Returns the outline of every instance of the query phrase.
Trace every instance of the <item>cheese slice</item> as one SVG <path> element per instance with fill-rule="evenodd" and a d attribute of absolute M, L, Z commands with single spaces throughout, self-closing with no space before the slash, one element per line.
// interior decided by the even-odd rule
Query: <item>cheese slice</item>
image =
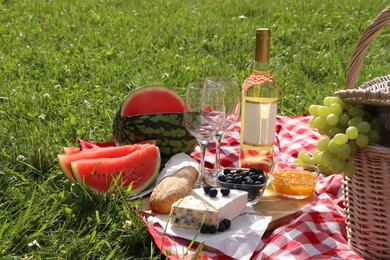
<path fill-rule="evenodd" d="M 221 220 L 226 218 L 232 220 L 238 216 L 242 213 L 246 206 L 247 201 L 248 197 L 248 192 L 240 190 L 230 189 L 230 192 L 228 196 L 222 196 L 219 188 L 218 188 L 218 193 L 216 197 L 211 197 L 207 194 L 206 194 L 202 188 L 200 188 L 191 190 L 190 194 L 199 199 L 214 207 L 219 213 L 219 219 Z"/>
<path fill-rule="evenodd" d="M 217 228 L 219 221 L 219 214 L 217 210 L 210 205 L 198 199 L 191 195 L 189 195 L 175 202 L 174 202 L 171 208 L 171 214 L 169 220 L 172 226 L 175 226 L 185 228 L 191 228 L 195 229 L 199 228 L 202 221 L 205 217 L 204 224 L 216 226 Z"/>
<path fill-rule="evenodd" d="M 231 220 L 237 217 L 242 213 L 246 206 L 248 194 L 247 192 L 238 190 L 230 190 L 230 194 L 227 196 L 222 196 L 218 188 L 218 194 L 215 198 L 208 195 L 201 189 L 195 189 L 190 191 L 189 195 L 173 203 L 171 210 L 170 222 L 172 226 L 198 229 L 204 217 L 204 224 L 211 225 L 218 227 L 219 222 L 225 218 Z"/>

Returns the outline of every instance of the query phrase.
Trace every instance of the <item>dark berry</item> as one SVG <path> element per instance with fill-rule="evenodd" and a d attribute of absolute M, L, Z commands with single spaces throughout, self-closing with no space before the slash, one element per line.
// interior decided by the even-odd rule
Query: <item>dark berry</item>
<path fill-rule="evenodd" d="M 218 231 L 221 232 L 225 231 L 226 229 L 226 228 L 225 224 L 221 221 L 218 226 Z"/>
<path fill-rule="evenodd" d="M 234 183 L 232 178 L 227 180 L 226 179 L 226 183 Z"/>
<path fill-rule="evenodd" d="M 233 182 L 233 177 L 231 176 L 229 176 L 225 178 L 226 182 L 231 181 L 229 182 Z"/>
<path fill-rule="evenodd" d="M 239 174 L 240 173 L 244 170 L 241 169 L 237 169 L 236 172 L 237 173 Z"/>
<path fill-rule="evenodd" d="M 208 193 L 209 196 L 212 197 L 216 197 L 217 196 L 218 190 L 215 188 L 211 188 Z"/>
<path fill-rule="evenodd" d="M 224 182 L 226 181 L 226 175 L 219 175 L 218 178 L 219 181 Z"/>
<path fill-rule="evenodd" d="M 258 170 L 257 168 L 255 172 L 257 173 L 255 174 L 264 174 L 264 171 L 260 168 Z"/>
<path fill-rule="evenodd" d="M 227 230 L 228 229 L 229 229 L 231 225 L 231 221 L 228 219 L 223 219 L 222 222 L 225 226 Z"/>
<path fill-rule="evenodd" d="M 246 184 L 253 184 L 256 182 L 252 179 L 248 179 L 246 182 L 248 183 Z"/>
<path fill-rule="evenodd" d="M 251 167 L 249 171 L 252 172 L 256 172 L 256 168 L 252 167 Z"/>
<path fill-rule="evenodd" d="M 231 173 L 231 170 L 227 168 L 226 167 L 223 171 L 224 174 L 226 175 Z"/>
<path fill-rule="evenodd" d="M 249 174 L 247 175 L 252 176 L 256 175 L 256 172 L 249 172 Z"/>
<path fill-rule="evenodd" d="M 257 179 L 257 181 L 262 182 L 260 183 L 265 183 L 266 181 L 266 176 L 264 175 L 259 175 Z"/>
<path fill-rule="evenodd" d="M 213 225 L 210 225 L 208 228 L 208 232 L 211 234 L 213 234 L 217 231 L 217 227 Z"/>
<path fill-rule="evenodd" d="M 203 224 L 200 229 L 200 232 L 204 234 L 209 232 L 208 231 L 209 228 L 207 224 Z"/>
<path fill-rule="evenodd" d="M 223 196 L 228 196 L 230 193 L 230 189 L 228 188 L 221 188 L 221 190 L 220 190 Z"/>
<path fill-rule="evenodd" d="M 212 187 L 209 185 L 205 185 L 203 188 L 204 191 L 207 195 L 209 192 Z"/>
<path fill-rule="evenodd" d="M 234 183 L 239 184 L 243 183 L 242 182 L 242 178 L 239 176 L 240 177 L 235 177 L 234 179 Z"/>
<path fill-rule="evenodd" d="M 250 174 L 248 173 L 250 172 L 244 171 L 239 174 L 241 177 L 246 177 Z"/>

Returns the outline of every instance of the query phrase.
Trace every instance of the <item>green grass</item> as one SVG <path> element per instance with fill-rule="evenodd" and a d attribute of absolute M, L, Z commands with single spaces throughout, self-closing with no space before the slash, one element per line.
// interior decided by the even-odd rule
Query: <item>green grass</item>
<path fill-rule="evenodd" d="M 138 216 L 138 207 L 131 209 L 126 200 L 127 192 L 99 198 L 71 184 L 60 171 L 56 156 L 63 146 L 76 145 L 77 137 L 99 141 L 112 139 L 111 124 L 117 106 L 129 91 L 143 85 L 160 84 L 172 88 L 183 96 L 187 84 L 210 75 L 232 74 L 241 82 L 252 71 L 254 51 L 254 32 L 257 27 L 271 27 L 272 33 L 271 68 L 280 86 L 279 115 L 293 115 L 307 113 L 308 104 L 320 102 L 325 96 L 344 87 L 349 58 L 362 31 L 368 24 L 389 2 L 384 0 L 326 0 L 298 1 L 294 0 L 256 1 L 161 1 L 88 0 L 54 1 L 1 0 L 0 5 L 0 257 L 32 259 L 50 258 L 89 259 L 159 258 L 161 255 Z M 388 37 L 390 32 L 387 27 L 376 39 L 368 51 L 358 83 L 389 73 Z"/>

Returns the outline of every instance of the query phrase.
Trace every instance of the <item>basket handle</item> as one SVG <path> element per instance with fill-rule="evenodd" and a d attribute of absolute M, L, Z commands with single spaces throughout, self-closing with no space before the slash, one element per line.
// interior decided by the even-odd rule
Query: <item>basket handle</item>
<path fill-rule="evenodd" d="M 356 46 L 350 61 L 349 69 L 347 75 L 346 84 L 345 89 L 353 89 L 357 87 L 358 78 L 362 65 L 365 55 L 371 43 L 379 32 L 381 31 L 390 20 L 390 6 L 387 6 L 382 12 L 378 14 L 376 18 L 372 21 L 370 23 L 366 29 L 363 32 Z"/>

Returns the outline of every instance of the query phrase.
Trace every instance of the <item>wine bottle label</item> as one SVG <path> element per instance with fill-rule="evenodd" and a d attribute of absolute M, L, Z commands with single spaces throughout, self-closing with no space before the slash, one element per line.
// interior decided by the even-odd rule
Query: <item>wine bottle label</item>
<path fill-rule="evenodd" d="M 242 122 L 244 125 L 243 142 L 245 145 L 260 146 L 265 146 L 274 144 L 275 134 L 276 121 L 277 105 L 277 99 L 273 98 L 244 98 L 244 122 Z"/>

